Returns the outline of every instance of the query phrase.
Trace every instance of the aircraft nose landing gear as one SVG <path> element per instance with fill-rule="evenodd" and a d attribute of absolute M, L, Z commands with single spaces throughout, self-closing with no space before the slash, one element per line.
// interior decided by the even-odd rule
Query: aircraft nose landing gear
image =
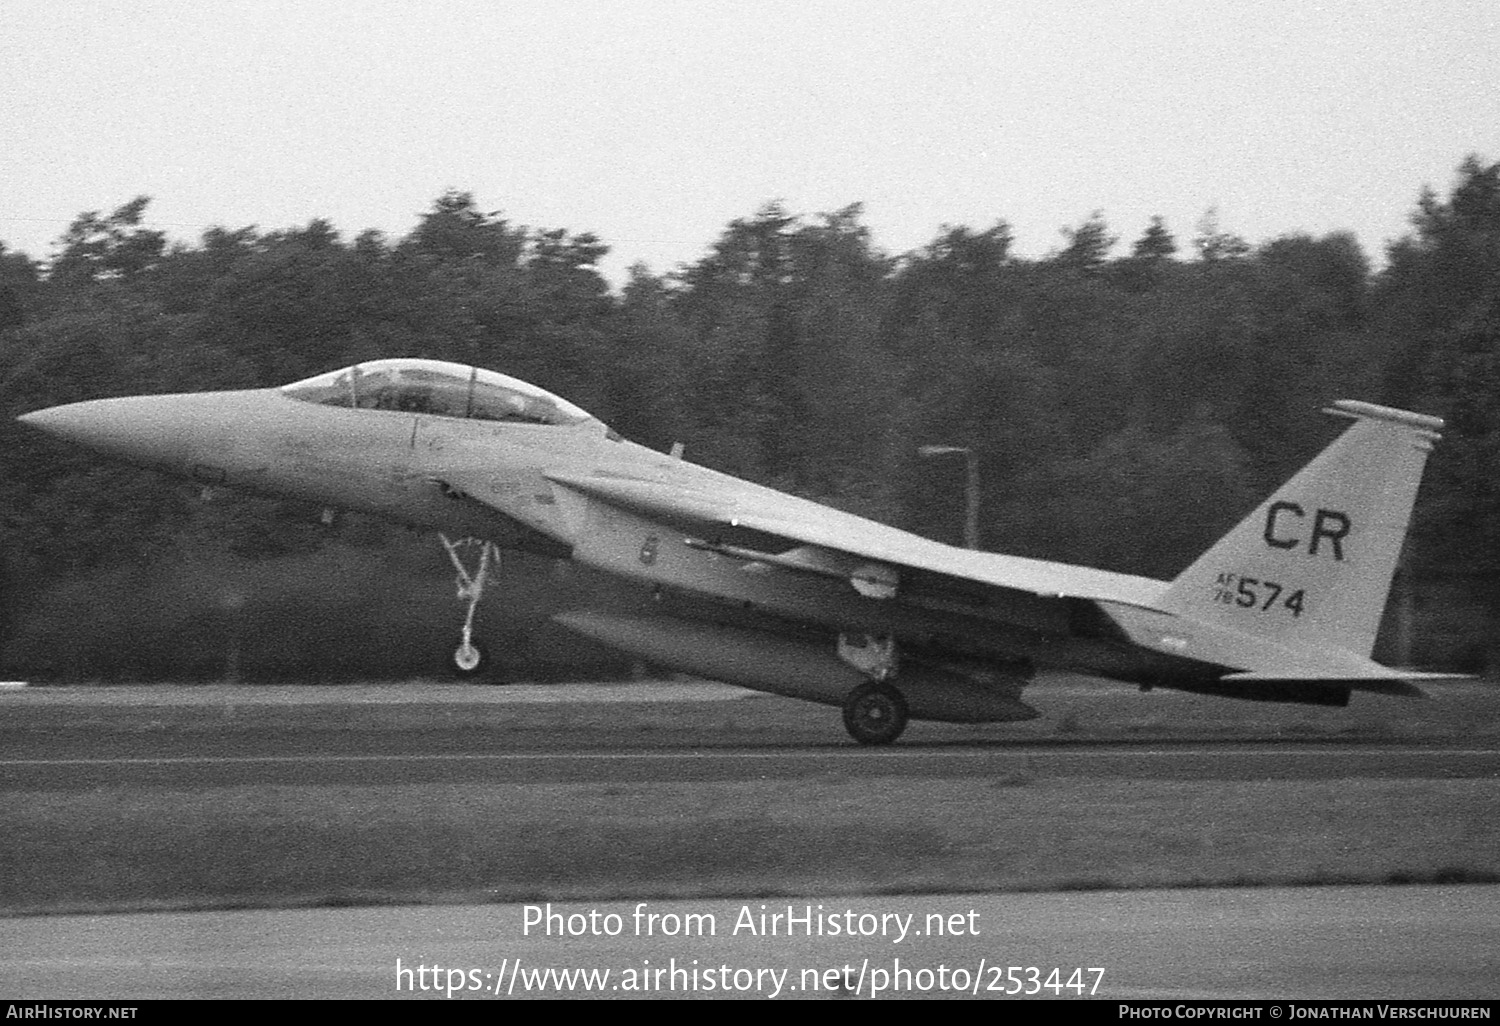
<path fill-rule="evenodd" d="M 476 677 L 487 671 L 490 657 L 487 650 L 484 646 L 472 641 L 470 628 L 465 626 L 462 639 L 451 655 L 450 664 L 453 671 L 461 677 Z"/>
<path fill-rule="evenodd" d="M 460 642 L 450 657 L 450 666 L 454 673 L 463 678 L 475 678 L 490 670 L 490 658 L 487 649 L 473 639 L 473 623 L 477 606 L 481 598 L 490 567 L 499 563 L 499 550 L 493 543 L 471 539 L 463 539 L 456 542 L 441 534 L 440 538 L 457 573 L 457 597 L 467 605 Z M 465 566 L 459 554 L 460 549 L 473 545 L 479 546 L 480 550 L 477 566 L 472 574 Z"/>

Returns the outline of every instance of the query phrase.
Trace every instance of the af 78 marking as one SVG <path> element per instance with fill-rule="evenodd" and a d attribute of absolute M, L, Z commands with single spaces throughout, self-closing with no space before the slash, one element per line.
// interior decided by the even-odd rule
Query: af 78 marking
<path fill-rule="evenodd" d="M 1260 580 L 1227 572 L 1220 572 L 1215 581 L 1214 599 L 1217 603 L 1255 609 L 1261 612 L 1269 612 L 1274 607 L 1291 611 L 1294 618 L 1300 617 L 1303 611 L 1305 599 L 1305 589 L 1296 589 L 1287 594 L 1287 588 L 1279 583 Z"/>

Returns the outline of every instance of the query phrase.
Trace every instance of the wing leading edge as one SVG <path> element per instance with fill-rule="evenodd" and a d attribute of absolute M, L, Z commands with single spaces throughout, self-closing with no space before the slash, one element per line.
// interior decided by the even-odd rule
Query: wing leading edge
<path fill-rule="evenodd" d="M 785 551 L 771 553 L 722 545 L 730 554 L 814 573 L 856 577 L 849 562 L 886 568 L 894 574 L 913 571 L 1046 597 L 1071 597 L 1153 608 L 1169 585 L 1152 579 L 1025 558 L 953 547 L 807 500 L 726 478 L 735 487 L 717 495 L 674 482 L 598 475 L 547 474 L 549 481 L 608 504 L 700 532 L 707 545 L 725 531 L 746 531 L 784 542 Z M 880 581 L 883 574 L 865 574 Z"/>

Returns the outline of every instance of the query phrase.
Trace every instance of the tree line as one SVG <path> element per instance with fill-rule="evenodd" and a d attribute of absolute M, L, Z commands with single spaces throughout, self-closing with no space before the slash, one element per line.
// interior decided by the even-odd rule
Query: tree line
<path fill-rule="evenodd" d="M 1500 598 L 1500 165 L 1469 157 L 1446 193 L 1419 193 L 1407 235 L 1390 246 L 1378 271 L 1350 233 L 1288 234 L 1252 246 L 1205 215 L 1184 243 L 1157 217 L 1125 246 L 1099 213 L 1061 231 L 1060 247 L 1041 260 L 1018 257 L 1010 225 L 946 226 L 918 251 L 892 256 L 875 246 L 859 205 L 811 216 L 770 204 L 730 223 L 699 260 L 662 274 L 637 265 L 617 292 L 598 271 L 608 247 L 594 233 L 517 226 L 460 191 L 443 194 L 404 237 L 369 230 L 349 238 L 323 219 L 287 231 L 213 228 L 188 245 L 147 227 L 147 198 L 74 220 L 49 263 L 0 247 L 0 672 L 44 676 L 274 674 L 407 674 L 432 663 L 416 636 L 451 634 L 440 550 L 358 516 L 327 528 L 301 503 L 234 496 L 203 502 L 195 487 L 106 461 L 21 428 L 13 416 L 46 405 L 100 396 L 277 385 L 360 360 L 402 355 L 470 362 L 532 381 L 575 402 L 634 440 L 661 448 L 684 441 L 689 459 L 957 544 L 963 528 L 963 460 L 919 455 L 921 445 L 969 446 L 980 458 L 982 547 L 1169 578 L 1328 441 L 1339 426 L 1318 413 L 1333 398 L 1358 398 L 1445 416 L 1449 431 L 1431 461 L 1399 589 L 1416 622 L 1413 659 L 1431 665 L 1486 667 Z M 519 665 L 566 663 L 574 647 L 547 644 L 542 609 L 586 600 L 601 584 L 522 560 L 514 568 L 488 627 Z"/>

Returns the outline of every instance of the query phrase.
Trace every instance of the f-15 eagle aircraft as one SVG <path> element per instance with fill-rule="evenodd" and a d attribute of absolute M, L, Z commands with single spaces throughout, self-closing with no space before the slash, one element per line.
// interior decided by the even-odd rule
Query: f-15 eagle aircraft
<path fill-rule="evenodd" d="M 1440 419 L 1357 401 L 1339 400 L 1326 411 L 1354 422 L 1330 446 L 1171 582 L 950 546 L 754 484 L 630 443 L 580 408 L 535 386 L 489 370 L 425 359 L 388 359 L 354 365 L 279 388 L 102 399 L 49 408 L 19 418 L 31 426 L 135 462 L 225 485 L 369 512 L 442 532 L 469 604 L 454 667 L 467 673 L 482 670 L 484 655 L 470 635 L 493 545 L 570 559 L 651 588 L 660 602 L 656 616 L 579 610 L 555 617 L 570 629 L 665 667 L 842 708 L 848 733 L 865 745 L 893 742 L 911 717 L 958 722 L 1017 721 L 1039 715 L 1019 698 L 1036 667 L 1066 669 L 1139 684 L 1252 700 L 1345 705 L 1352 690 L 1417 697 L 1416 678 L 1434 676 L 1383 667 L 1370 657 L 1428 452 L 1443 425 Z M 477 570 L 469 572 L 449 536 L 483 541 Z"/>

